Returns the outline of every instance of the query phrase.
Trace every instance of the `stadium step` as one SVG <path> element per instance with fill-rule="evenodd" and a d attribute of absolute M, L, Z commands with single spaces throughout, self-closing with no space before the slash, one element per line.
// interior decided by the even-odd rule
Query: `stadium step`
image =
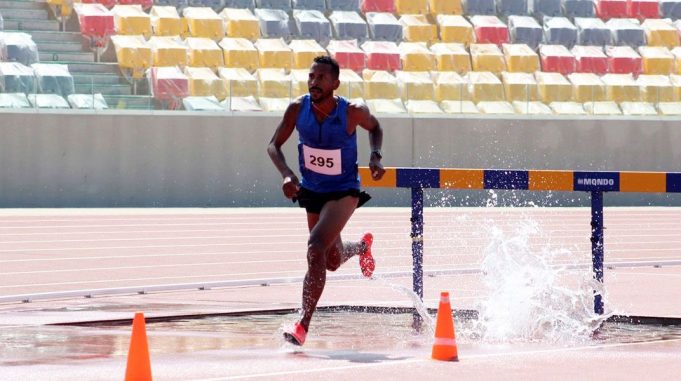
<path fill-rule="evenodd" d="M 39 50 L 39 57 L 41 62 L 71 61 L 72 62 L 94 62 L 95 58 L 93 52 L 47 52 Z"/>
<path fill-rule="evenodd" d="M 2 10 L 7 9 L 46 9 L 47 5 L 45 0 L 41 1 L 11 0 L 0 0 L 0 14 L 4 14 Z"/>
<path fill-rule="evenodd" d="M 60 26 L 58 22 L 54 20 L 44 20 L 22 19 L 9 19 L 4 21 L 4 26 L 5 30 L 13 30 L 25 32 L 36 31 L 60 31 Z"/>
<path fill-rule="evenodd" d="M 41 31 L 34 30 L 30 31 L 26 31 L 33 36 L 33 40 L 38 44 L 38 42 L 45 42 L 74 43 L 81 43 L 82 39 L 80 32 L 60 32 L 56 33 L 49 31 Z"/>
<path fill-rule="evenodd" d="M 122 84 L 124 80 L 118 75 L 114 74 L 102 74 L 92 75 L 72 74 L 74 78 L 74 82 L 76 85 L 83 84 L 90 85 L 88 84 L 105 85 L 115 85 Z"/>
<path fill-rule="evenodd" d="M 110 84 L 76 84 L 75 89 L 76 93 L 85 94 L 100 93 L 104 95 L 131 95 L 131 85 L 125 84 L 118 84 L 114 85 Z"/>
<path fill-rule="evenodd" d="M 149 110 L 154 110 L 154 102 L 152 96 L 125 96 L 107 95 L 103 95 L 109 107 L 115 109 L 126 109 Z"/>
<path fill-rule="evenodd" d="M 99 73 L 118 74 L 120 73 L 119 68 L 117 63 L 77 62 L 67 61 L 54 62 L 56 63 L 67 64 L 72 75 L 75 74 L 86 74 Z"/>
<path fill-rule="evenodd" d="M 60 43 L 62 42 L 44 41 L 35 41 L 39 52 L 49 52 L 60 53 L 71 52 L 69 53 L 78 52 L 83 52 L 83 48 L 81 43 L 77 42 L 68 42 Z"/>
<path fill-rule="evenodd" d="M 10 8 L 0 6 L 0 13 L 5 21 L 6 22 L 13 19 L 22 19 L 45 20 L 49 19 L 48 9 L 32 9 Z"/>

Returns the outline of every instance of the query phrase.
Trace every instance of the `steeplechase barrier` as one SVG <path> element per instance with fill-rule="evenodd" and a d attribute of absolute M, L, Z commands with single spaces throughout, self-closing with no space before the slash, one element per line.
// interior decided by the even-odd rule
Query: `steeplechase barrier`
<path fill-rule="evenodd" d="M 635 172 L 625 171 L 613 172 L 552 170 L 459 169 L 441 168 L 386 168 L 386 173 L 380 181 L 373 180 L 367 167 L 360 167 L 360 175 L 363 187 L 411 188 L 411 230 L 413 265 L 413 290 L 422 300 L 423 296 L 423 206 L 423 189 L 432 188 L 462 190 L 509 190 L 587 192 L 591 195 L 591 228 L 592 262 L 594 278 L 603 284 L 604 241 L 603 194 L 607 192 L 676 193 L 681 192 L 681 173 L 663 172 Z M 604 306 L 601 293 L 594 292 L 594 311 L 599 314 L 603 314 Z"/>

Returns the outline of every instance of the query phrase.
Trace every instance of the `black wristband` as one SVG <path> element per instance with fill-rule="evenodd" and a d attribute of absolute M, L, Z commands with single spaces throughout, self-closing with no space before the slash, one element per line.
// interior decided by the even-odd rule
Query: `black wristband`
<path fill-rule="evenodd" d="M 372 150 L 371 153 L 372 154 L 376 155 L 379 160 L 382 159 L 383 156 L 382 155 L 381 150 L 377 150 L 379 149 L 375 150 Z"/>

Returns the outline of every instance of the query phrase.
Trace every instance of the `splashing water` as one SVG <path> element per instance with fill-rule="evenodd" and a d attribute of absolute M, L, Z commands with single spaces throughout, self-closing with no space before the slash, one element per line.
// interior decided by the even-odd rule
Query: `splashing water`
<path fill-rule="evenodd" d="M 388 286 L 393 289 L 402 293 L 410 299 L 416 311 L 419 315 L 427 328 L 430 335 L 434 335 L 435 329 L 435 324 L 426 307 L 418 295 L 412 290 L 408 288 L 398 284 L 390 282 L 385 278 L 380 276 L 381 275 L 374 274 L 373 278 Z"/>
<path fill-rule="evenodd" d="M 554 250 L 545 245 L 539 251 L 530 245 L 530 239 L 549 239 L 541 235 L 537 222 L 525 220 L 506 231 L 492 223 L 487 228 L 490 241 L 485 250 L 481 266 L 485 284 L 490 292 L 489 296 L 479 308 L 480 318 L 475 329 L 483 340 L 493 342 L 524 341 L 577 342 L 587 340 L 608 316 L 593 313 L 593 291 L 603 294 L 602 284 L 594 280 L 583 260 L 579 264 L 577 256 L 567 249 Z M 582 269 L 569 270 L 581 264 Z"/>

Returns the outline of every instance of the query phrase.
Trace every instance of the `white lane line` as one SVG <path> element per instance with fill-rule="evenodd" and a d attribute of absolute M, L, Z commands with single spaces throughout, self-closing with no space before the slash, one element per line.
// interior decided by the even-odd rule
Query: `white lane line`
<path fill-rule="evenodd" d="M 377 363 L 347 365 L 285 371 L 261 373 L 213 378 L 194 379 L 193 381 L 221 381 L 260 378 L 266 378 L 280 376 L 295 375 L 326 372 L 342 371 L 355 369 L 381 367 L 386 366 L 396 366 L 404 364 L 411 364 L 419 362 L 433 361 L 434 360 L 423 358 L 414 358 L 403 360 L 388 360 Z M 604 349 L 617 347 L 638 346 L 654 344 L 679 342 L 681 339 L 672 339 L 668 340 L 664 340 L 644 342 L 603 344 L 599 345 L 537 350 L 483 354 L 464 355 L 460 356 L 460 361 L 466 361 L 466 359 L 479 359 L 512 356 L 520 356 L 541 354 L 560 353 L 587 350 Z"/>

